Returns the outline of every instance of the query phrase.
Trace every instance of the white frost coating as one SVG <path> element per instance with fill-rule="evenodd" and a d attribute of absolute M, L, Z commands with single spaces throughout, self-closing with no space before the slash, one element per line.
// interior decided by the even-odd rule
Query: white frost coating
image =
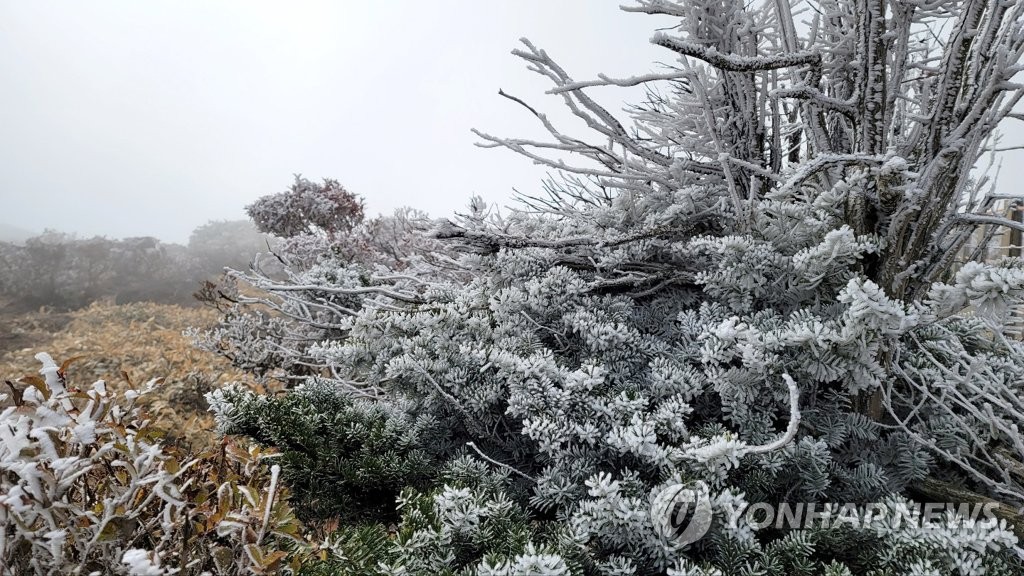
<path fill-rule="evenodd" d="M 59 367 L 50 355 L 44 352 L 41 352 L 35 355 L 35 359 L 41 362 L 43 366 L 38 372 L 44 377 L 47 387 L 54 393 L 62 393 L 66 390 L 58 374 Z"/>
<path fill-rule="evenodd" d="M 67 537 L 67 530 L 53 530 L 44 534 L 43 537 L 48 543 L 50 554 L 54 557 L 59 557 L 61 553 L 64 543 Z"/>
<path fill-rule="evenodd" d="M 1004 322 L 1014 304 L 1019 304 L 1024 298 L 1024 265 L 1013 267 L 1012 265 L 998 266 L 974 262 L 969 262 L 962 267 L 955 277 L 955 288 L 962 293 L 963 297 L 975 310 L 977 314 L 998 323 Z"/>
<path fill-rule="evenodd" d="M 780 438 L 766 445 L 747 447 L 742 454 L 761 454 L 770 452 L 781 449 L 793 440 L 798 432 L 801 416 L 799 405 L 800 395 L 798 386 L 794 379 L 788 374 L 783 374 L 782 377 L 787 386 L 790 402 L 790 416 L 786 431 Z"/>
<path fill-rule="evenodd" d="M 125 551 L 121 559 L 122 563 L 128 566 L 129 573 L 133 576 L 162 576 L 167 573 L 160 566 L 158 561 L 154 559 L 153 553 L 142 549 L 130 549 Z"/>
<path fill-rule="evenodd" d="M 168 457 L 159 445 L 137 438 L 147 427 L 139 410 L 114 410 L 115 405 L 100 381 L 91 387 L 89 399 L 74 406 L 51 356 L 39 354 L 50 393 L 46 398 L 32 386 L 24 387 L 20 404 L 0 410 L 0 525 L 5 527 L 0 536 L 0 566 L 28 573 L 79 573 L 88 565 L 114 566 L 123 561 L 131 574 L 172 574 L 176 570 L 160 568 L 160 553 L 180 554 L 175 534 L 180 533 L 181 507 L 189 505 L 182 500 L 176 476 L 167 470 Z M 120 547 L 101 542 L 100 535 L 114 528 L 123 529 L 124 518 L 142 512 L 155 515 L 138 523 L 134 530 L 148 530 L 150 520 L 162 521 L 162 538 L 156 540 L 153 551 L 130 550 L 122 555 Z M 115 473 L 110 482 L 96 484 L 96 468 Z M 197 460 L 177 464 L 179 472 L 188 470 Z M 31 547 L 31 557 L 21 557 L 15 552 Z M 141 537 L 131 532 L 119 536 L 129 541 Z M 90 498 L 80 497 L 88 491 Z"/>

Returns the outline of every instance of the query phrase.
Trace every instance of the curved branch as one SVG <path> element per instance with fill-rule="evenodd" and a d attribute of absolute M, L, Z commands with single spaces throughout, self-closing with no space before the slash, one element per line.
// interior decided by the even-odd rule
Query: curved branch
<path fill-rule="evenodd" d="M 359 288 L 344 288 L 311 284 L 297 285 L 265 284 L 258 286 L 266 291 L 273 292 L 316 291 L 334 294 L 353 295 L 376 294 L 395 300 L 412 304 L 420 304 L 425 301 L 414 295 L 400 293 L 383 287 L 379 287 L 371 286 Z"/>
<path fill-rule="evenodd" d="M 790 88 L 782 88 L 771 91 L 769 95 L 774 98 L 794 98 L 807 100 L 811 100 L 824 108 L 838 112 L 851 119 L 855 118 L 857 111 L 853 103 L 849 101 L 843 101 L 829 97 L 823 94 L 818 90 L 805 85 L 801 85 Z"/>
<path fill-rule="evenodd" d="M 823 170 L 830 168 L 853 164 L 876 166 L 884 164 L 887 158 L 881 156 L 858 154 L 848 154 L 838 155 L 830 154 L 828 155 L 820 155 L 807 162 L 790 177 L 784 185 L 770 195 L 776 197 L 784 197 L 809 179 Z"/>
<path fill-rule="evenodd" d="M 795 438 L 798 431 L 801 418 L 801 414 L 799 408 L 799 390 L 794 379 L 787 374 L 783 374 L 782 377 L 787 385 L 790 401 L 790 421 L 784 434 L 774 441 L 763 445 L 748 447 L 742 451 L 742 455 L 751 454 L 761 454 L 771 452 L 782 448 Z"/>
<path fill-rule="evenodd" d="M 546 91 L 549 94 L 559 94 L 589 87 L 607 86 L 630 87 L 653 81 L 664 80 L 686 80 L 690 73 L 677 71 L 672 73 L 656 74 L 656 73 L 641 75 L 623 79 L 616 79 L 610 78 L 604 74 L 598 74 L 598 80 L 583 81 L 568 83 Z"/>
<path fill-rule="evenodd" d="M 997 216 L 976 214 L 958 214 L 956 218 L 956 223 L 962 225 L 989 225 L 1000 226 L 1024 232 L 1024 223 Z"/>
<path fill-rule="evenodd" d="M 822 58 L 821 53 L 810 51 L 805 51 L 773 56 L 746 57 L 733 54 L 722 54 L 713 48 L 673 38 L 663 33 L 657 33 L 651 39 L 651 43 L 668 48 L 682 55 L 697 58 L 719 69 L 737 72 L 747 72 L 766 71 L 804 65 L 810 65 L 817 68 L 821 66 Z"/>

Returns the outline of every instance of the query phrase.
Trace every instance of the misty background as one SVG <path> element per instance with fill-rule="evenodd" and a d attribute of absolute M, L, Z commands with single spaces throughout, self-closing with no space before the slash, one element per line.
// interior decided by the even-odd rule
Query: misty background
<path fill-rule="evenodd" d="M 0 0 L 0 163 L 0 240 L 19 240 L 48 228 L 84 236 L 154 236 L 166 242 L 185 243 L 193 229 L 208 221 L 244 219 L 243 207 L 260 196 L 285 190 L 297 172 L 315 181 L 330 176 L 366 200 L 369 215 L 409 205 L 440 217 L 462 208 L 475 193 L 496 206 L 508 205 L 513 190 L 537 191 L 547 171 L 508 151 L 476 148 L 471 127 L 506 136 L 542 137 L 544 132 L 527 111 L 496 94 L 499 88 L 526 100 L 564 127 L 574 125 L 559 97 L 544 94 L 550 85 L 509 52 L 526 36 L 557 59 L 577 79 L 590 79 L 603 72 L 616 77 L 650 72 L 674 55 L 647 42 L 655 29 L 672 23 L 619 10 L 620 0 L 451 0 L 371 2 L 329 1 L 105 0 L 96 2 Z M 1015 193 L 1024 174 L 1017 151 L 1005 153 L 1000 187 Z M 604 88 L 592 92 L 614 112 L 622 109 L 623 90 Z M 1005 147 L 1024 144 L 1019 123 L 1006 125 Z"/>
<path fill-rule="evenodd" d="M 473 193 L 498 206 L 507 205 L 514 189 L 536 192 L 546 171 L 507 151 L 476 148 L 471 127 L 506 136 L 543 136 L 543 131 L 528 112 L 496 94 L 500 87 L 572 126 L 559 97 L 542 94 L 551 86 L 510 53 L 525 36 L 557 58 L 576 79 L 598 74 L 629 75 L 658 69 L 655 60 L 672 61 L 672 55 L 646 42 L 660 22 L 648 16 L 621 13 L 618 2 L 586 0 L 535 0 L 395 2 L 269 1 L 4 1 L 0 1 L 0 163 L 0 229 L 22 236 L 51 229 L 87 236 L 154 236 L 166 242 L 186 243 L 191 231 L 208 220 L 245 219 L 243 207 L 260 196 L 285 190 L 296 172 L 315 180 L 330 176 L 366 199 L 368 214 L 387 213 L 400 206 L 413 206 L 440 217 L 464 207 Z M 611 91 L 609 106 L 619 111 L 621 95 Z"/>

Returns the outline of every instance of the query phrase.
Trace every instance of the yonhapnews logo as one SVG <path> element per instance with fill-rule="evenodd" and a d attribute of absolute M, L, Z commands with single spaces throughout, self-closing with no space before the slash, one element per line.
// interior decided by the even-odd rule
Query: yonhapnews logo
<path fill-rule="evenodd" d="M 709 531 L 713 517 L 713 512 L 708 487 L 704 482 L 697 481 L 687 484 L 676 483 L 669 485 L 654 496 L 651 507 L 651 518 L 656 532 L 663 541 L 674 548 L 681 548 L 702 538 Z"/>
<path fill-rule="evenodd" d="M 926 529 L 960 526 L 975 530 L 988 529 L 1006 522 L 997 515 L 998 503 L 891 502 L 877 503 L 783 502 L 779 503 L 759 502 L 725 501 L 720 510 L 724 524 L 734 529 L 743 524 L 749 529 L 760 530 L 772 527 L 779 529 L 835 528 L 844 525 L 857 529 L 869 529 L 896 531 L 907 524 Z M 653 495 L 650 512 L 652 524 L 657 534 L 669 548 L 678 549 L 698 541 L 708 533 L 713 520 L 713 511 L 708 487 L 704 482 L 695 481 L 687 484 L 677 483 L 671 484 Z"/>

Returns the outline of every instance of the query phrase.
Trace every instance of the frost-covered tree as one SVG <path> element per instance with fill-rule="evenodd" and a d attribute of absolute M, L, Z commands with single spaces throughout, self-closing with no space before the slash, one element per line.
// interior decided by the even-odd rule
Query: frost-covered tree
<path fill-rule="evenodd" d="M 247 212 L 261 232 L 267 233 L 286 238 L 308 233 L 321 232 L 330 235 L 349 230 L 363 220 L 363 203 L 358 197 L 348 191 L 335 180 L 325 179 L 321 185 L 296 175 L 294 184 L 287 191 L 262 197 L 254 203 L 246 207 Z"/>
<path fill-rule="evenodd" d="M 1024 345 L 1003 335 L 1007 311 L 1024 296 L 1024 260 L 961 263 L 962 249 L 975 230 L 1022 226 L 997 214 L 1000 201 L 980 162 L 1024 91 L 1014 81 L 1024 47 L 1024 4 L 1017 2 L 641 0 L 625 10 L 668 17 L 674 23 L 651 38 L 679 59 L 661 71 L 625 78 L 573 79 L 549 54 L 528 42 L 517 52 L 588 129 L 588 135 L 569 134 L 519 97 L 506 95 L 551 133 L 545 142 L 478 133 L 484 146 L 508 148 L 563 174 L 507 215 L 490 214 L 477 202 L 465 215 L 435 224 L 433 236 L 447 247 L 406 261 L 400 271 L 370 273 L 327 260 L 269 288 L 285 302 L 280 317 L 337 330 L 300 351 L 322 370 L 292 394 L 301 396 L 331 385 L 339 395 L 369 397 L 405 414 L 396 422 L 428 417 L 444 434 L 423 437 L 438 466 L 431 485 L 399 496 L 399 534 L 391 541 L 371 538 L 383 528 L 351 523 L 339 529 L 341 557 L 374 557 L 380 573 L 553 574 L 1016 574 L 1024 570 L 1019 509 L 1024 500 Z M 907 499 L 989 502 L 1000 519 L 891 529 L 870 523 L 797 532 L 755 527 L 728 512 L 754 502 L 901 502 Z M 714 517 L 708 537 L 679 546 L 659 528 L 658 495 L 670 488 L 705 485 Z M 214 405 L 225 431 L 246 433 L 258 400 L 220 401 Z M 643 87 L 645 96 L 617 118 L 591 93 L 610 86 Z M 326 472 L 344 455 L 290 440 L 281 450 L 316 454 Z M 315 421 L 328 417 L 313 410 L 287 416 Z"/>
<path fill-rule="evenodd" d="M 299 178 L 289 191 L 263 197 L 247 208 L 258 228 L 272 234 L 272 254 L 258 255 L 245 270 L 231 270 L 218 282 L 207 281 L 195 296 L 225 313 L 216 329 L 194 334 L 201 346 L 228 357 L 233 363 L 262 377 L 272 376 L 291 380 L 330 370 L 306 352 L 312 343 L 341 337 L 347 329 L 337 321 L 353 314 L 361 305 L 359 296 L 372 292 L 376 285 L 441 248 L 438 242 L 421 234 L 427 222 L 426 214 L 410 208 L 397 209 L 392 215 L 363 219 L 361 198 L 346 191 L 335 180 L 325 179 L 323 187 Z M 313 210 L 295 208 L 301 204 L 317 205 L 317 195 L 333 198 L 344 196 L 344 201 L 328 202 L 329 208 Z M 287 212 L 276 216 L 277 209 Z"/>

